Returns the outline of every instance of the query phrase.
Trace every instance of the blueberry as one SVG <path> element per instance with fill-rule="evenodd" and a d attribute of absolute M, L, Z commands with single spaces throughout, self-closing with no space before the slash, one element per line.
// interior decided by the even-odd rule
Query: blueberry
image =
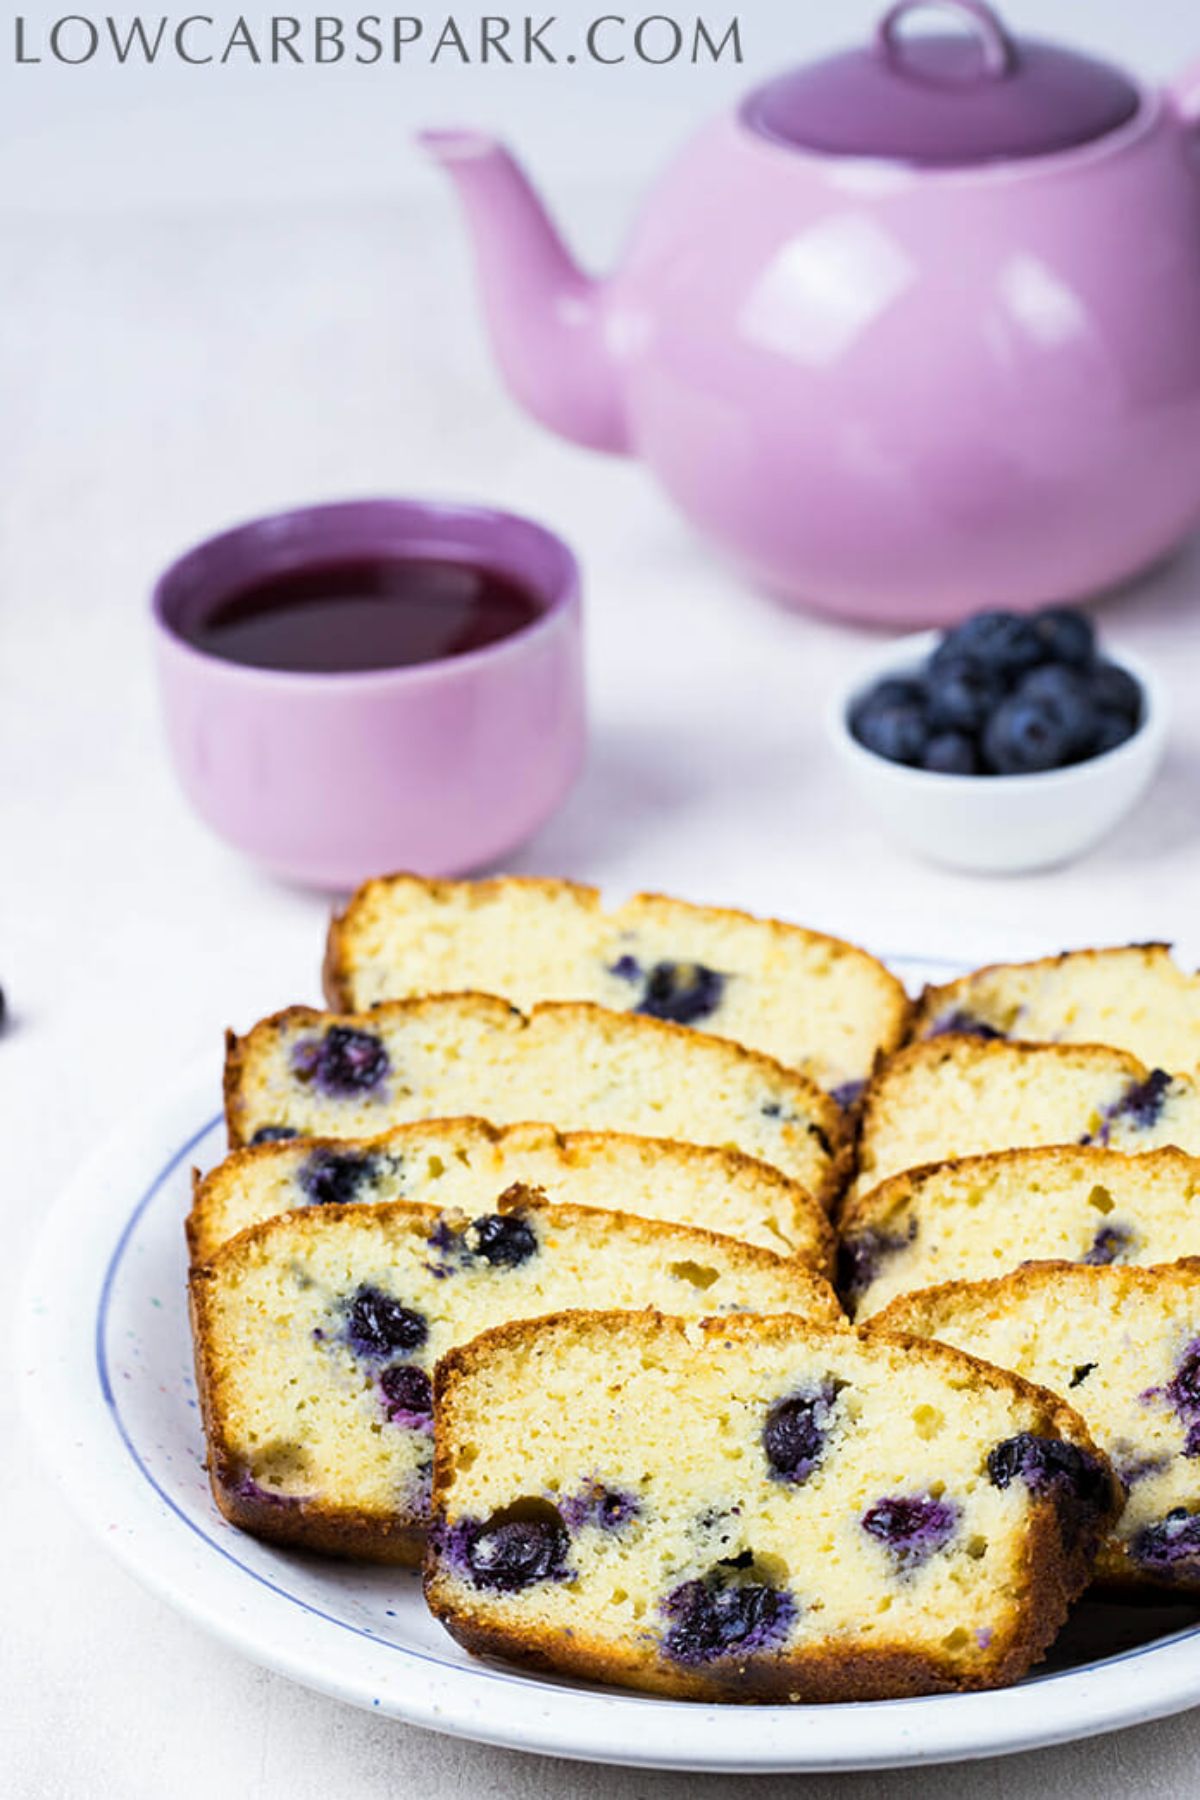
<path fill-rule="evenodd" d="M 726 977 L 701 963 L 661 961 L 649 971 L 643 996 L 635 1010 L 642 1015 L 683 1025 L 692 1025 L 710 1016 L 721 1004 Z"/>
<path fill-rule="evenodd" d="M 987 1458 L 987 1473 L 993 1486 L 1006 1490 L 1014 1479 L 1020 1478 L 1031 1492 L 1040 1497 L 1052 1493 L 1057 1487 L 1067 1487 L 1081 1497 L 1103 1498 L 1107 1483 L 1101 1465 L 1087 1453 L 1068 1441 L 1040 1436 L 1026 1431 L 1017 1434 L 994 1447 Z"/>
<path fill-rule="evenodd" d="M 830 1096 L 842 1110 L 848 1112 L 854 1109 L 861 1100 L 867 1085 L 863 1079 L 845 1081 L 830 1090 Z"/>
<path fill-rule="evenodd" d="M 1047 661 L 1082 669 L 1090 668 L 1096 652 L 1096 632 L 1091 620 L 1083 613 L 1071 608 L 1048 608 L 1035 615 L 1033 624 Z"/>
<path fill-rule="evenodd" d="M 917 1237 L 917 1221 L 915 1215 L 909 1219 L 904 1235 L 873 1227 L 840 1239 L 837 1255 L 837 1289 L 850 1310 L 876 1278 L 887 1258 L 907 1247 Z"/>
<path fill-rule="evenodd" d="M 517 1267 L 529 1259 L 538 1249 L 538 1242 L 535 1232 L 526 1220 L 515 1214 L 490 1214 L 476 1219 L 471 1227 L 469 1239 L 472 1251 L 494 1267 Z"/>
<path fill-rule="evenodd" d="M 1092 747 L 1092 756 L 1103 755 L 1127 742 L 1136 733 L 1137 724 L 1125 715 L 1112 711 L 1096 711 L 1097 727 Z"/>
<path fill-rule="evenodd" d="M 1131 1542 L 1130 1548 L 1133 1559 L 1149 1572 L 1161 1577 L 1194 1579 L 1200 1564 L 1200 1513 L 1190 1513 L 1182 1506 L 1171 1510 L 1162 1520 L 1141 1530 Z"/>
<path fill-rule="evenodd" d="M 980 773 L 980 761 L 974 740 L 962 731 L 945 731 L 930 738 L 921 759 L 921 767 L 930 772 L 970 776 Z"/>
<path fill-rule="evenodd" d="M 570 1536 L 558 1511 L 546 1501 L 532 1498 L 521 1500 L 492 1514 L 488 1520 L 468 1527 L 462 1549 L 467 1568 L 478 1587 L 505 1592 L 516 1592 L 542 1581 L 564 1577 Z"/>
<path fill-rule="evenodd" d="M 672 1623 L 663 1640 L 663 1648 L 676 1662 L 702 1664 L 727 1655 L 745 1656 L 782 1642 L 798 1613 L 794 1598 L 786 1590 L 752 1583 L 727 1585 L 715 1571 L 708 1578 L 685 1581 L 662 1600 L 661 1612 Z"/>
<path fill-rule="evenodd" d="M 432 1417 L 432 1385 L 427 1373 L 414 1365 L 401 1363 L 385 1370 L 380 1377 L 380 1387 L 388 1404 L 388 1418 L 397 1423 L 420 1423 Z"/>
<path fill-rule="evenodd" d="M 642 973 L 641 966 L 636 957 L 628 953 L 624 953 L 610 967 L 609 972 L 618 978 L 631 982 L 640 981 Z"/>
<path fill-rule="evenodd" d="M 854 736 L 864 748 L 889 761 L 914 766 L 920 761 L 929 737 L 929 724 L 923 708 L 909 704 L 857 709 L 852 728 Z"/>
<path fill-rule="evenodd" d="M 943 1015 L 935 1021 L 930 1031 L 929 1036 L 951 1035 L 949 1034 L 972 1036 L 986 1041 L 1001 1040 L 1005 1035 L 1001 1030 L 963 1009 L 956 1009 Z"/>
<path fill-rule="evenodd" d="M 1114 712 L 1135 725 L 1141 720 L 1143 697 L 1140 685 L 1128 671 L 1117 665 L 1106 661 L 1098 664 L 1089 676 L 1089 687 L 1094 706 L 1102 712 Z"/>
<path fill-rule="evenodd" d="M 1003 611 L 989 611 L 972 616 L 945 636 L 931 660 L 931 668 L 936 670 L 957 659 L 965 659 L 1003 678 L 1015 678 L 1045 659 L 1045 649 L 1033 620 Z"/>
<path fill-rule="evenodd" d="M 1113 1125 L 1125 1119 L 1134 1129 L 1151 1130 L 1159 1121 L 1174 1078 L 1164 1070 L 1155 1069 L 1141 1082 L 1132 1084 L 1118 1101 L 1106 1109 L 1099 1132 L 1086 1134 L 1080 1141 L 1086 1144 L 1090 1143 L 1109 1144 Z"/>
<path fill-rule="evenodd" d="M 346 1338 L 352 1349 L 362 1356 L 376 1357 L 415 1350 L 424 1343 L 428 1335 L 428 1324 L 422 1314 L 404 1306 L 393 1297 L 364 1283 L 356 1290 L 347 1307 Z"/>
<path fill-rule="evenodd" d="M 1129 1490 L 1142 1481 L 1164 1472 L 1169 1465 L 1171 1458 L 1164 1453 L 1140 1454 L 1129 1451 L 1128 1446 L 1118 1445 L 1109 1450 L 1110 1458 L 1119 1480 L 1125 1489 Z"/>
<path fill-rule="evenodd" d="M 329 1027 L 321 1038 L 303 1040 L 295 1045 L 292 1056 L 293 1071 L 301 1080 L 310 1080 L 330 1097 L 346 1097 L 368 1092 L 382 1081 L 389 1069 L 389 1058 L 385 1045 L 374 1034 L 351 1027 L 336 1025 Z"/>
<path fill-rule="evenodd" d="M 833 1382 L 827 1382 L 814 1390 L 794 1395 L 773 1404 L 767 1414 L 762 1436 L 767 1461 L 775 1478 L 799 1485 L 809 1478 L 822 1460 L 838 1388 Z"/>
<path fill-rule="evenodd" d="M 914 1567 L 945 1547 L 957 1528 L 960 1511 L 954 1503 L 923 1496 L 891 1496 L 879 1500 L 864 1513 L 861 1520 L 862 1529 L 881 1543 L 906 1567 Z"/>
<path fill-rule="evenodd" d="M 896 707 L 909 707 L 924 708 L 927 696 L 927 687 L 918 675 L 903 677 L 884 677 L 877 681 L 857 698 L 852 706 L 850 724 L 857 733 L 857 721 L 864 713 Z"/>
<path fill-rule="evenodd" d="M 1118 1224 L 1102 1225 L 1097 1231 L 1092 1246 L 1082 1260 L 1085 1265 L 1106 1266 L 1114 1263 L 1123 1252 L 1128 1249 L 1131 1239 L 1128 1229 Z"/>
<path fill-rule="evenodd" d="M 1176 1373 L 1166 1391 L 1180 1411 L 1200 1411 L 1200 1338 L 1188 1344 L 1177 1367 Z"/>
<path fill-rule="evenodd" d="M 1098 1459 L 1068 1441 L 1042 1437 L 1026 1431 L 1001 1442 L 989 1453 L 986 1466 L 990 1482 L 999 1489 L 1006 1489 L 1019 1478 L 1034 1497 L 1052 1499 L 1058 1511 L 1064 1539 L 1073 1544 L 1085 1527 L 1094 1527 L 1097 1515 L 1107 1510 L 1113 1497 L 1109 1473 Z"/>
<path fill-rule="evenodd" d="M 1148 1074 L 1144 1081 L 1133 1085 L 1110 1114 L 1111 1119 L 1125 1118 L 1137 1129 L 1151 1129 L 1157 1124 L 1163 1111 L 1173 1078 L 1167 1071 L 1157 1068 Z"/>
<path fill-rule="evenodd" d="M 1077 760 L 1089 754 L 1094 745 L 1098 723 L 1098 716 L 1086 677 L 1076 669 L 1048 663 L 1034 670 L 1022 679 L 1016 691 L 1016 700 L 1037 704 L 1056 716 L 1069 739 L 1069 755 Z"/>
<path fill-rule="evenodd" d="M 1186 1427 L 1184 1455 L 1189 1458 L 1200 1456 L 1200 1339 L 1195 1339 L 1186 1348 L 1177 1366 L 1175 1374 L 1164 1390 L 1166 1396 Z"/>
<path fill-rule="evenodd" d="M 978 731 L 1004 694 L 1004 682 L 993 671 L 967 659 L 948 656 L 941 659 L 930 676 L 927 712 L 931 728 L 936 732 L 957 732 L 970 734 Z"/>
<path fill-rule="evenodd" d="M 1041 702 L 1033 702 L 1014 696 L 1001 703 L 989 720 L 983 735 L 983 750 L 986 763 L 993 772 L 1003 775 L 1019 775 L 1043 772 L 1064 766 L 1073 754 L 1073 730 L 1058 711 Z"/>
<path fill-rule="evenodd" d="M 299 1184 L 308 1202 L 313 1205 L 350 1204 L 359 1197 L 364 1187 L 372 1181 L 374 1170 L 373 1159 L 358 1153 L 319 1149 L 312 1152 L 300 1169 L 298 1177 Z"/>
<path fill-rule="evenodd" d="M 561 1515 L 572 1531 L 577 1531 L 588 1525 L 609 1532 L 618 1530 L 638 1516 L 641 1510 L 640 1500 L 635 1494 L 607 1487 L 598 1480 L 585 1483 L 577 1495 L 563 1501 L 560 1506 Z"/>
<path fill-rule="evenodd" d="M 276 1125 L 268 1124 L 257 1129 L 250 1140 L 250 1145 L 258 1145 L 295 1139 L 299 1134 L 296 1128 L 284 1125 Z"/>
<path fill-rule="evenodd" d="M 467 1254 L 461 1238 L 444 1216 L 439 1216 L 430 1230 L 426 1240 L 434 1259 L 423 1266 L 438 1279 L 447 1279 L 456 1273 L 462 1255 Z"/>

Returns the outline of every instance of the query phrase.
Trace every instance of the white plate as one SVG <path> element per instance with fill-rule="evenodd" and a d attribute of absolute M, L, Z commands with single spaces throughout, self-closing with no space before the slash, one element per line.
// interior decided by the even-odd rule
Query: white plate
<path fill-rule="evenodd" d="M 29 1419 L 69 1498 L 105 1544 L 152 1590 L 238 1651 L 314 1689 L 421 1726 L 513 1748 L 648 1767 L 755 1772 L 859 1769 L 977 1757 L 1079 1738 L 1200 1704 L 1200 1612 L 1181 1604 L 1082 1606 L 1046 1670 L 1014 1689 L 995 1693 L 823 1707 L 706 1707 L 535 1677 L 467 1658 L 423 1609 L 417 1577 L 403 1571 L 357 1567 L 271 1549 L 225 1525 L 211 1501 L 204 1472 L 185 1300 L 184 1216 L 189 1204 L 190 1170 L 219 1160 L 225 1143 L 217 1109 L 218 1069 L 206 1063 L 90 1160 L 49 1219 L 29 1274 L 22 1319 L 20 1374 Z M 917 981 L 932 972 L 928 964 L 895 958 L 901 973 Z"/>

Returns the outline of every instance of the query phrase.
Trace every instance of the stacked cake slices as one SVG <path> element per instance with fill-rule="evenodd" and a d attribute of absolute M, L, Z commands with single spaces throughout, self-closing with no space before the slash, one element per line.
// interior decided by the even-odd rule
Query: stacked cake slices
<path fill-rule="evenodd" d="M 556 881 L 431 882 L 400 875 L 365 885 L 331 927 L 325 964 L 330 1013 L 294 1006 L 229 1039 L 225 1087 L 231 1157 L 197 1184 L 188 1229 L 196 1349 L 214 1495 L 230 1521 L 278 1543 L 380 1561 L 424 1562 L 430 1606 L 469 1649 L 670 1695 L 712 1700 L 868 1698 L 993 1686 L 1020 1678 L 1044 1651 L 1090 1578 L 1200 1590 L 1200 1013 L 1196 985 L 1155 945 L 981 971 L 910 1004 L 892 976 L 863 951 L 817 932 L 648 895 L 606 912 L 594 890 Z"/>

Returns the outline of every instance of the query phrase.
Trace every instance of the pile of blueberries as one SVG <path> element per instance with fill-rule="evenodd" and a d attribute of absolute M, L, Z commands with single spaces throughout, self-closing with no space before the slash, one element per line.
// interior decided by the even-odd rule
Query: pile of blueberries
<path fill-rule="evenodd" d="M 1131 737 L 1142 722 L 1143 694 L 1131 673 L 1099 656 L 1094 626 L 1084 614 L 1068 608 L 1054 608 L 1026 617 L 1000 611 L 979 613 L 945 635 L 925 664 L 908 675 L 883 678 L 854 702 L 848 719 L 853 735 L 866 749 L 890 761 L 934 772 L 961 775 L 1033 774 L 1065 767 L 1110 752 Z"/>

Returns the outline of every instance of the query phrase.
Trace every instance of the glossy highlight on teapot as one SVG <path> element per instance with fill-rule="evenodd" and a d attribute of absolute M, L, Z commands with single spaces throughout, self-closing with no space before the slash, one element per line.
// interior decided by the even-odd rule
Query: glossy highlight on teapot
<path fill-rule="evenodd" d="M 360 556 L 270 572 L 222 597 L 186 631 L 187 642 L 208 655 L 250 667 L 295 673 L 352 673 L 402 668 L 441 661 L 494 645 L 534 624 L 544 610 L 536 596 L 508 574 L 463 560 L 432 557 Z"/>

